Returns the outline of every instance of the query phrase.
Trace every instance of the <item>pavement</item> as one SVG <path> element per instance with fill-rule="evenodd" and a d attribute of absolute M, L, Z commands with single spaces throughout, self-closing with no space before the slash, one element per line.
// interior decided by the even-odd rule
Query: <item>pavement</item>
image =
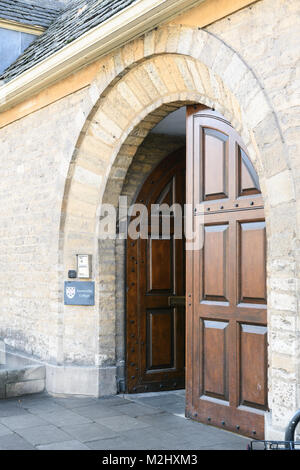
<path fill-rule="evenodd" d="M 185 392 L 181 391 L 113 396 L 105 398 L 75 397 L 53 397 L 46 394 L 38 394 L 15 398 L 0 400 L 0 450 L 143 450 L 245 450 L 250 440 L 235 434 L 184 418 Z"/>

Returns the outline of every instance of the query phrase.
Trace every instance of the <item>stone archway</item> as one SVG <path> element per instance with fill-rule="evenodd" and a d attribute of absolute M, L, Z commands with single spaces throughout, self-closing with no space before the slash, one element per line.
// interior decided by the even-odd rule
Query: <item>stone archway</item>
<path fill-rule="evenodd" d="M 269 355 L 269 402 L 273 415 L 268 429 L 280 428 L 282 421 L 286 422 L 289 409 L 297 408 L 297 386 L 299 379 L 296 364 L 296 350 L 287 344 L 288 356 L 293 361 L 294 367 L 289 377 L 280 375 L 280 364 L 286 360 L 286 351 L 282 346 L 284 339 L 279 331 L 285 329 L 285 318 L 296 314 L 296 295 L 284 291 L 282 285 L 294 282 L 295 272 L 294 236 L 288 222 L 296 216 L 293 176 L 288 156 L 275 115 L 262 88 L 252 72 L 237 54 L 220 41 L 206 32 L 198 29 L 166 26 L 153 31 L 121 48 L 105 58 L 99 75 L 91 87 L 91 92 L 95 98 L 95 105 L 79 137 L 70 169 L 65 192 L 61 229 L 62 233 L 62 256 L 65 271 L 74 253 L 84 245 L 85 249 L 94 255 L 94 275 L 97 287 L 96 306 L 92 316 L 86 321 L 90 330 L 96 331 L 87 364 L 99 367 L 99 394 L 105 394 L 115 391 L 115 325 L 116 315 L 115 292 L 115 246 L 109 241 L 99 241 L 97 236 L 99 209 L 102 202 L 117 203 L 128 168 L 139 146 L 152 127 L 171 111 L 187 103 L 202 103 L 217 110 L 227 118 L 241 135 L 258 174 L 265 203 L 268 243 Z M 296 324 L 291 319 L 289 334 L 295 343 L 297 332 Z M 285 403 L 279 388 L 287 391 L 289 402 L 284 412 L 279 409 Z M 85 325 L 78 338 L 84 344 Z M 76 313 L 79 328 L 83 323 L 80 314 Z"/>

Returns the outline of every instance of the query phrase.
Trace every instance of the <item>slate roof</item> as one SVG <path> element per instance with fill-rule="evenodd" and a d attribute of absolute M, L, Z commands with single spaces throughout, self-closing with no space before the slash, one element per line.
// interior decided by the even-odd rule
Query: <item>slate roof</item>
<path fill-rule="evenodd" d="M 45 32 L 34 41 L 30 45 L 15 62 L 8 67 L 0 76 L 0 80 L 7 82 L 29 69 L 65 46 L 85 33 L 113 16 L 118 12 L 132 4 L 137 0 L 74 0 L 72 4 L 68 6 L 58 14 L 57 18 L 53 21 Z"/>
<path fill-rule="evenodd" d="M 59 13 L 59 9 L 46 8 L 35 4 L 31 4 L 25 3 L 15 0 L 0 0 L 0 19 L 10 20 L 18 22 L 24 24 L 34 26 L 39 26 L 47 28 L 53 20 L 57 17 Z"/>

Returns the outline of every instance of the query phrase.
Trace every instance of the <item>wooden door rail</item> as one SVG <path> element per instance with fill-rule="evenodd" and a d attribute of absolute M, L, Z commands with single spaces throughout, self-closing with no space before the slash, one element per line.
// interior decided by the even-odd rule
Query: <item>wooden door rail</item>
<path fill-rule="evenodd" d="M 168 299 L 168 305 L 171 307 L 181 306 L 185 306 L 186 298 L 185 296 L 169 296 Z"/>

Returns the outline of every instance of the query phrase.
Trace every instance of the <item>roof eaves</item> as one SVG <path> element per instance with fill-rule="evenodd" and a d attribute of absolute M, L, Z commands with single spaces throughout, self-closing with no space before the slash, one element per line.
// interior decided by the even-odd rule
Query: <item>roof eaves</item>
<path fill-rule="evenodd" d="M 205 0 L 135 0 L 133 4 L 115 14 L 102 23 L 83 33 L 72 41 L 31 67 L 14 76 L 11 80 L 5 83 L 2 76 L 3 84 L 0 88 L 0 112 L 8 109 L 36 93 L 71 74 L 118 47 L 148 31 L 188 9 L 189 9 Z M 35 44 L 38 44 L 42 37 L 47 35 L 54 24 L 52 24 L 46 32 L 35 40 Z M 35 52 L 30 45 L 26 52 L 34 56 Z"/>

